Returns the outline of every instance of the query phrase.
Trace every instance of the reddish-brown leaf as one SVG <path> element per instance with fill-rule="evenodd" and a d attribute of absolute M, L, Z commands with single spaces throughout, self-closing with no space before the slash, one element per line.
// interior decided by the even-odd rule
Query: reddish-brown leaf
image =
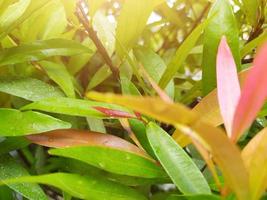
<path fill-rule="evenodd" d="M 57 130 L 44 133 L 35 135 L 30 135 L 26 137 L 33 143 L 38 144 L 42 146 L 57 148 L 63 148 L 77 146 L 102 146 L 119 149 L 121 150 L 135 153 L 144 157 L 148 157 L 146 153 L 142 150 L 127 141 L 120 138 L 112 135 L 86 131 L 77 130 L 71 129 L 66 130 Z"/>

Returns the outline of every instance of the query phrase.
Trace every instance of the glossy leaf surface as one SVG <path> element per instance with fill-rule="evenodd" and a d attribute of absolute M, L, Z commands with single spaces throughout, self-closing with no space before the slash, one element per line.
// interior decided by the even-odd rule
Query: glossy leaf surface
<path fill-rule="evenodd" d="M 1 166 L 0 177 L 1 181 L 8 179 L 17 178 L 23 176 L 28 176 L 29 174 L 22 166 L 21 164 L 20 164 L 13 158 L 9 155 L 5 154 L 0 156 L 0 168 Z M 46 200 L 48 199 L 45 194 L 42 190 L 37 184 L 29 183 L 7 183 L 8 186 L 30 200 L 34 200 L 38 199 L 42 200 Z"/>
<path fill-rule="evenodd" d="M 85 53 L 90 53 L 91 51 L 90 49 L 76 42 L 70 40 L 58 39 L 50 39 L 52 40 L 37 41 L 32 43 L 20 45 L 21 46 L 10 48 L 4 49 L 0 51 L 0 66 L 12 64 L 22 63 L 25 62 L 36 61 L 53 56 L 68 56 L 80 54 Z"/>
<path fill-rule="evenodd" d="M 57 83 L 67 96 L 71 98 L 75 98 L 75 94 L 74 87 L 72 80 L 72 76 L 69 74 L 64 65 L 51 62 L 47 61 L 41 61 L 39 63 L 53 81 Z"/>
<path fill-rule="evenodd" d="M 30 111 L 25 112 L 21 112 L 17 110 L 11 109 L 7 109 L 1 108 L 0 111 L 1 120 L 0 121 L 0 135 L 3 136 L 19 136 L 24 135 L 35 134 L 47 131 L 58 129 L 67 129 L 71 127 L 71 124 L 68 123 L 44 114 L 39 113 Z"/>
<path fill-rule="evenodd" d="M 0 80 L 0 91 L 11 95 L 23 98 L 30 101 L 36 101 L 47 98 L 54 97 L 61 97 L 65 95 L 58 89 L 40 80 L 32 78 L 9 77 L 1 77 Z"/>
<path fill-rule="evenodd" d="M 187 194 L 207 194 L 211 193 L 209 186 L 204 177 L 198 168 L 188 155 L 184 151 L 167 133 L 154 123 L 149 123 L 147 127 L 148 137 L 150 143 L 157 157 L 175 184 L 182 193 Z"/>
<path fill-rule="evenodd" d="M 124 111 L 126 110 L 122 108 L 122 107 L 111 104 L 104 103 L 91 101 L 87 100 L 76 99 L 61 97 L 57 98 L 50 98 L 29 104 L 23 107 L 22 110 L 39 110 L 53 113 L 57 113 L 75 116 L 87 117 L 108 118 L 109 118 L 109 116 L 97 110 L 96 107 L 106 108 L 115 110 Z"/>
<path fill-rule="evenodd" d="M 113 148 L 102 146 L 84 146 L 82 147 L 74 147 L 59 149 L 53 149 L 49 151 L 50 154 L 64 157 L 73 158 L 79 160 L 96 167 L 116 174 L 132 176 L 148 178 L 153 178 L 164 177 L 165 175 L 164 171 L 153 161 L 149 159 L 131 152 L 121 150 Z"/>
<path fill-rule="evenodd" d="M 138 193 L 134 190 L 130 188 L 114 182 L 98 178 L 87 176 L 82 176 L 77 174 L 59 173 L 50 174 L 37 176 L 27 176 L 19 178 L 6 181 L 12 183 L 23 183 L 27 182 L 32 183 L 37 183 L 49 185 L 59 188 L 75 197 L 82 199 L 87 199 L 100 200 L 104 199 L 119 200 L 145 200 L 146 198 L 142 195 Z"/>

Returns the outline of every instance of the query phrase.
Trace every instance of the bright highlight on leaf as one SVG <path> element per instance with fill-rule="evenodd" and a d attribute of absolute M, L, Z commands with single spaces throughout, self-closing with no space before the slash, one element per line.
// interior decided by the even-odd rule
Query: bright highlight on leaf
<path fill-rule="evenodd" d="M 25 135 L 36 134 L 48 131 L 59 129 L 66 129 L 71 128 L 71 124 L 41 113 L 30 111 L 22 112 L 18 110 L 12 109 L 8 109 L 0 108 L 0 114 L 1 118 L 0 123 L 0 135 L 3 136 L 21 136 Z M 11 126 L 9 125 L 10 121 L 14 122 L 15 123 Z"/>

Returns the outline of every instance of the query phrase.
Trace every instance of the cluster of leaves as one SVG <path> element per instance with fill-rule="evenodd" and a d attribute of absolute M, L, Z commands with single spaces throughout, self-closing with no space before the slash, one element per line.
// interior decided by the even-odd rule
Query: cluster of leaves
<path fill-rule="evenodd" d="M 160 0 L 0 0 L 0 187 L 0 199 L 18 199 L 43 200 L 49 199 L 140 200 L 150 199 L 183 200 L 214 200 L 218 199 L 257 200 L 264 197 L 267 186 L 267 123 L 266 119 L 267 111 L 266 101 L 267 68 L 267 34 L 266 30 L 267 0 L 197 0 L 178 0 L 174 1 Z"/>

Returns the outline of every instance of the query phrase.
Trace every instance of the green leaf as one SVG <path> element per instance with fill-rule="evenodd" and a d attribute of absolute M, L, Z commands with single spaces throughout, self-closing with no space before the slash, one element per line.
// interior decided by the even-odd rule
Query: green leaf
<path fill-rule="evenodd" d="M 53 149 L 48 152 L 52 155 L 63 156 L 63 157 L 72 158 L 79 160 L 96 167 L 116 174 L 132 176 L 148 178 L 164 177 L 165 175 L 164 171 L 151 160 L 142 156 L 132 153 L 113 148 L 97 146 L 85 146 L 81 147 L 76 147 L 57 149 Z"/>
<path fill-rule="evenodd" d="M 53 0 L 40 0 L 36 1 L 31 1 L 31 2 L 24 14 L 19 18 L 12 23 L 7 27 L 5 27 L 5 29 L 0 30 L 0 40 L 1 40 L 17 27 L 17 26 L 21 24 L 35 13 L 45 6 L 47 4 L 51 2 Z M 21 0 L 22 3 L 23 0 Z M 12 12 L 14 12 L 13 10 Z"/>
<path fill-rule="evenodd" d="M 122 94 L 134 95 L 139 96 L 141 95 L 140 91 L 138 89 L 135 84 L 131 81 L 132 77 L 132 70 L 129 65 L 127 61 L 125 61 L 120 67 L 120 82 L 121 90 Z"/>
<path fill-rule="evenodd" d="M 86 117 L 86 120 L 91 131 L 99 132 L 102 133 L 106 133 L 106 129 L 104 123 L 102 119 L 98 119 L 91 117 Z"/>
<path fill-rule="evenodd" d="M 267 31 L 264 31 L 263 33 L 253 40 L 248 43 L 242 48 L 240 54 L 241 52 L 241 57 L 243 57 L 247 55 L 249 53 L 254 49 L 260 45 L 265 41 L 266 41 L 267 37 Z"/>
<path fill-rule="evenodd" d="M 168 134 L 155 124 L 151 122 L 147 127 L 147 135 L 150 143 L 154 151 L 154 152 L 166 171 L 177 187 L 182 193 L 187 194 L 210 194 L 211 192 L 209 186 L 204 177 L 198 168 L 188 155 L 184 151 Z"/>
<path fill-rule="evenodd" d="M 124 2 L 120 15 L 118 19 L 118 23 L 116 33 L 116 49 L 118 54 L 122 57 L 124 57 L 125 51 L 122 46 L 126 49 L 126 51 L 129 51 L 137 41 L 139 37 L 142 33 L 146 25 L 148 19 L 155 6 L 162 2 L 165 2 L 162 0 L 144 0 L 140 1 L 132 0 L 128 0 Z"/>
<path fill-rule="evenodd" d="M 202 64 L 203 76 L 203 92 L 206 96 L 210 91 L 216 87 L 216 60 L 217 50 L 221 39 L 224 34 L 227 38 L 228 43 L 232 51 L 236 64 L 238 71 L 241 69 L 240 57 L 239 48 L 239 32 L 234 14 L 233 13 L 232 8 L 228 0 L 217 0 L 214 4 L 210 11 L 209 16 L 212 16 L 212 19 L 209 21 L 204 33 L 204 44 Z"/>
<path fill-rule="evenodd" d="M 163 88 L 165 88 L 185 61 L 187 57 L 188 56 L 198 40 L 203 31 L 207 25 L 209 23 L 210 19 L 207 19 L 207 20 L 198 25 L 186 39 L 177 50 L 174 56 L 171 60 L 166 69 L 159 82 L 159 86 Z"/>
<path fill-rule="evenodd" d="M 97 71 L 91 79 L 88 85 L 87 90 L 90 90 L 94 88 L 100 84 L 108 78 L 112 73 L 110 69 L 107 65 L 105 65 L 103 66 L 97 70 Z"/>
<path fill-rule="evenodd" d="M 24 43 L 31 41 L 48 39 L 57 38 L 64 38 L 65 33 L 69 33 L 73 30 L 67 29 L 68 22 L 66 18 L 66 15 L 63 3 L 65 4 L 66 3 L 61 1 L 63 0 L 53 0 L 46 5 L 42 7 L 37 11 L 39 12 L 33 12 L 31 16 L 21 24 L 19 26 L 19 32 L 16 34 L 19 34 L 20 38 L 23 42 Z M 74 23 L 71 20 L 70 23 Z"/>
<path fill-rule="evenodd" d="M 10 77 L 0 77 L 0 91 L 11 95 L 23 98 L 30 101 L 36 101 L 47 98 L 52 97 L 61 97 L 65 95 L 61 92 L 61 91 L 54 87 L 48 84 L 37 79 L 30 78 Z"/>
<path fill-rule="evenodd" d="M 167 67 L 166 66 L 164 62 L 161 58 L 161 57 L 151 50 L 146 48 L 144 48 L 138 47 L 140 48 L 136 48 L 134 52 L 139 61 L 142 63 L 146 71 L 150 76 L 156 83 L 160 83 L 159 82 L 163 74 Z M 170 81 L 166 88 L 166 91 L 169 96 L 173 98 L 174 96 L 174 82 L 172 81 Z"/>
<path fill-rule="evenodd" d="M 19 183 L 23 183 L 27 182 L 45 184 L 53 186 L 61 189 L 74 197 L 81 199 L 104 200 L 102 199 L 117 200 L 146 200 L 146 198 L 135 190 L 126 186 L 104 179 L 96 178 L 89 176 L 83 176 L 75 174 L 61 173 L 53 173 L 55 174 L 50 174 L 38 176 L 29 176 L 13 179 L 12 179 L 5 182 Z"/>
<path fill-rule="evenodd" d="M 94 54 L 96 47 L 95 47 L 93 42 L 88 38 L 87 38 L 82 42 L 80 43 L 85 46 L 86 46 L 92 50 L 92 52 L 86 53 L 79 55 L 71 56 L 67 66 L 68 70 L 71 74 L 75 74 L 79 72 L 90 60 L 91 58 Z"/>
<path fill-rule="evenodd" d="M 171 181 L 167 178 L 152 178 L 152 179 L 137 177 L 128 176 L 111 173 L 105 171 L 92 166 L 80 161 L 73 159 L 64 158 L 60 157 L 62 158 L 57 158 L 52 161 L 53 163 L 61 169 L 67 172 L 81 174 L 93 177 L 99 177 L 99 176 L 108 180 L 110 180 L 121 183 L 121 184 L 129 186 L 135 186 L 152 184 L 161 183 L 168 183 Z"/>
<path fill-rule="evenodd" d="M 146 127 L 143 122 L 139 121 L 141 120 L 133 119 L 129 119 L 129 122 L 131 129 L 134 133 L 138 140 L 142 146 L 146 151 L 150 155 L 154 158 L 156 158 L 155 154 L 148 140 L 147 136 Z"/>
<path fill-rule="evenodd" d="M 245 11 L 244 13 L 246 14 L 248 22 L 252 25 L 256 25 L 258 18 L 258 10 L 260 5 L 260 1 L 262 0 L 242 0 L 243 4 L 244 11 Z"/>
<path fill-rule="evenodd" d="M 64 7 L 61 1 L 62 0 L 54 0 L 50 6 L 51 9 L 47 9 L 48 13 L 49 11 L 49 15 L 48 19 L 45 20 L 45 24 L 46 25 L 42 26 L 43 30 L 40 34 L 42 36 L 39 38 L 44 39 L 49 39 L 56 38 L 60 37 L 67 27 L 68 23 L 66 16 Z M 41 15 L 43 14 L 42 12 Z"/>
<path fill-rule="evenodd" d="M 0 32 L 8 27 L 13 23 L 19 18 L 21 17 L 26 10 L 29 5 L 31 1 L 32 0 L 21 0 L 15 3 L 10 5 L 4 12 L 0 17 Z"/>
<path fill-rule="evenodd" d="M 0 158 L 0 169 L 1 167 L 0 174 L 0 179 L 5 183 L 4 179 L 18 178 L 19 177 L 23 176 L 27 176 L 29 175 L 27 171 L 18 163 L 10 156 L 6 154 L 7 155 L 1 155 Z M 46 196 L 42 190 L 38 185 L 30 183 L 7 183 L 8 186 L 25 197 L 31 200 L 47 200 Z"/>
<path fill-rule="evenodd" d="M 89 13 L 90 17 L 93 17 L 98 9 L 100 8 L 105 1 L 106 0 L 87 0 L 89 7 Z"/>
<path fill-rule="evenodd" d="M 35 134 L 52 130 L 59 129 L 67 129 L 71 127 L 70 123 L 64 122 L 62 121 L 47 115 L 35 112 L 29 111 L 25 112 L 21 112 L 17 110 L 0 108 L 0 114 L 1 118 L 0 123 L 0 135 L 3 136 L 19 136 L 24 135 Z"/>
<path fill-rule="evenodd" d="M 132 81 L 129 80 L 126 76 L 122 75 L 120 76 L 121 86 L 122 94 L 124 94 L 140 96 L 141 94 Z"/>
<path fill-rule="evenodd" d="M 0 143 L 0 155 L 2 155 L 10 152 L 11 151 L 23 148 L 29 145 L 30 143 L 26 138 L 22 137 L 9 137 L 7 138 L 3 141 Z"/>
<path fill-rule="evenodd" d="M 14 200 L 13 196 L 13 192 L 12 189 L 8 188 L 10 187 L 4 186 L 0 186 L 0 190 L 1 198 L 5 200 Z"/>
<path fill-rule="evenodd" d="M 107 108 L 115 110 L 124 111 L 128 111 L 122 107 L 115 105 L 111 104 L 92 101 L 86 100 L 67 98 L 63 97 L 58 97 L 60 98 L 50 98 L 46 99 L 36 102 L 34 102 L 21 108 L 21 110 L 39 110 L 54 113 L 64 114 L 68 115 L 86 117 L 106 118 L 110 118 L 109 117 L 100 112 L 95 109 L 95 107 L 100 107 Z"/>
<path fill-rule="evenodd" d="M 46 72 L 51 79 L 58 84 L 68 97 L 75 98 L 75 94 L 74 87 L 72 80 L 72 77 L 67 70 L 63 64 L 53 63 L 55 62 L 43 61 L 39 62 L 39 63 Z"/>
<path fill-rule="evenodd" d="M 0 53 L 0 66 L 12 64 L 22 63 L 25 62 L 36 61 L 53 56 L 68 56 L 80 54 L 85 53 L 90 53 L 91 51 L 90 49 L 76 42 L 71 40 L 59 39 L 50 39 L 52 40 L 36 41 L 31 43 L 25 44 L 15 47 L 1 50 Z"/>

